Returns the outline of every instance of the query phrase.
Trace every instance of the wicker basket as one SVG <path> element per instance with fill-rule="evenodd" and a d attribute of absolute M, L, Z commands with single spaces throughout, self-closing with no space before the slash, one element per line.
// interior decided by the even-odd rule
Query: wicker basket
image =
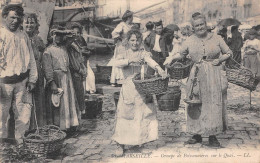
<path fill-rule="evenodd" d="M 190 71 L 193 65 L 193 63 L 191 59 L 186 58 L 185 60 L 180 61 L 176 62 L 171 65 L 170 66 L 168 69 L 169 74 L 171 79 L 176 79 L 178 80 L 183 79 L 188 77 L 190 73 Z"/>
<path fill-rule="evenodd" d="M 250 90 L 253 91 L 255 90 L 257 85 L 260 82 L 257 79 L 249 69 L 243 68 L 231 69 L 226 67 L 227 77 L 227 78 L 229 82 L 237 85 Z"/>
<path fill-rule="evenodd" d="M 25 148 L 30 150 L 32 153 L 38 157 L 42 158 L 46 158 L 50 153 L 60 150 L 62 147 L 63 142 L 66 136 L 66 133 L 60 130 L 59 127 L 52 125 L 48 125 L 40 128 L 39 129 L 37 134 L 37 130 L 33 130 L 27 133 L 23 139 L 23 144 Z"/>
<path fill-rule="evenodd" d="M 141 80 L 140 79 L 140 74 L 136 74 L 132 80 L 135 85 L 136 88 L 139 93 L 145 95 L 150 95 L 154 94 L 157 95 L 165 93 L 167 91 L 169 78 L 162 79 L 161 77 L 153 77 L 149 79 Z"/>

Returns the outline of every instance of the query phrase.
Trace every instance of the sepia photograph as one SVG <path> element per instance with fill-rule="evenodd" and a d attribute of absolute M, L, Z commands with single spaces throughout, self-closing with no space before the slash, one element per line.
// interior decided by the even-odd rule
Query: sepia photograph
<path fill-rule="evenodd" d="M 255 0 L 0 0 L 0 157 L 0 162 L 7 163 L 11 162 L 54 163 L 172 163 L 260 163 L 260 16 L 260 0 Z"/>

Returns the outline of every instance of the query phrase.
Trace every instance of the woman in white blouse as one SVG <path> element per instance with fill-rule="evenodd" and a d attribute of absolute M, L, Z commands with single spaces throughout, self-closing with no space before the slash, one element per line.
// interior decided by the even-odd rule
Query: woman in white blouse
<path fill-rule="evenodd" d="M 114 56 L 108 64 L 108 66 L 113 66 L 112 69 L 111 77 L 110 82 L 114 87 L 117 82 L 117 81 L 123 79 L 122 69 L 115 67 L 114 64 L 113 60 L 116 58 L 120 50 L 122 50 L 122 43 L 125 40 L 127 32 L 132 29 L 133 23 L 132 25 L 133 19 L 133 12 L 127 10 L 122 17 L 122 22 L 118 24 L 116 28 L 114 29 L 112 33 L 112 37 L 115 41 L 116 46 L 114 52 Z"/>
<path fill-rule="evenodd" d="M 139 73 L 141 69 L 141 64 L 146 63 L 155 70 L 164 78 L 168 75 L 165 72 L 151 57 L 151 53 L 146 51 L 141 48 L 142 39 L 142 35 L 139 31 L 135 30 L 130 30 L 127 34 L 127 45 L 125 48 L 125 50 L 118 54 L 115 60 L 115 66 L 121 68 L 125 79 L 122 86 L 118 103 L 117 107 L 117 111 L 115 131 L 112 139 L 119 143 L 124 147 L 124 145 L 129 145 L 137 147 L 139 145 L 158 139 L 158 122 L 156 118 L 156 111 L 155 106 L 153 102 L 150 103 L 146 102 L 146 97 L 138 93 L 132 80 L 135 73 Z"/>

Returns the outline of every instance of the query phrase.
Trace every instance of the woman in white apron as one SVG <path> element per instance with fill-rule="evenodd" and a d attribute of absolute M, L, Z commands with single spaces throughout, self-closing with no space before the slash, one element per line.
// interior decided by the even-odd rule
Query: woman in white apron
<path fill-rule="evenodd" d="M 129 30 L 131 30 L 131 29 L 133 25 L 132 23 L 133 19 L 133 12 L 127 10 L 122 17 L 122 22 L 118 24 L 116 28 L 114 29 L 112 33 L 112 37 L 115 41 L 116 45 L 114 52 L 114 56 L 113 57 L 107 65 L 108 66 L 112 66 L 112 70 L 110 82 L 114 87 L 116 85 L 118 80 L 120 80 L 124 79 L 123 76 L 122 69 L 115 66 L 114 65 L 114 61 L 118 54 L 120 54 L 120 52 L 124 51 L 124 47 L 122 44 L 126 43 L 125 42 L 126 35 Z"/>

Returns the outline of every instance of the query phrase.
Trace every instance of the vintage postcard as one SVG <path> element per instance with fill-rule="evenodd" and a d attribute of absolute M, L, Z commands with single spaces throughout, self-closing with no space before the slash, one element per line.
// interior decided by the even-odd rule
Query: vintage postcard
<path fill-rule="evenodd" d="M 260 163 L 260 86 L 260 0 L 93 0 L 0 0 L 1 23 L 0 36 L 0 156 L 1 162 L 63 162 L 154 163 L 190 162 L 204 163 Z"/>

